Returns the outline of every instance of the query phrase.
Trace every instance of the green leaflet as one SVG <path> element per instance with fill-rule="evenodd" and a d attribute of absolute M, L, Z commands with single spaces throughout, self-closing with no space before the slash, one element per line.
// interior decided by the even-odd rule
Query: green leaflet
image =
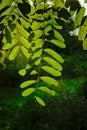
<path fill-rule="evenodd" d="M 53 76 L 61 76 L 61 72 L 60 72 L 57 70 L 56 70 L 49 66 L 43 66 L 40 68 L 47 72 Z"/>
<path fill-rule="evenodd" d="M 5 28 L 5 34 L 7 42 L 10 43 L 12 42 L 12 38 L 11 33 L 8 28 Z"/>
<path fill-rule="evenodd" d="M 42 59 L 46 61 L 46 62 L 57 70 L 62 71 L 62 66 L 57 62 L 53 59 L 49 57 L 45 57 Z"/>
<path fill-rule="evenodd" d="M 26 75 L 26 69 L 22 69 L 18 71 L 19 75 L 24 76 Z"/>
<path fill-rule="evenodd" d="M 55 8 L 56 7 L 66 8 L 63 2 L 61 1 L 63 0 L 53 0 Z"/>
<path fill-rule="evenodd" d="M 2 48 L 3 50 L 7 50 L 10 49 L 16 45 L 18 41 L 17 39 L 12 39 L 12 43 L 5 43 Z"/>
<path fill-rule="evenodd" d="M 53 85 L 57 87 L 58 85 L 58 81 L 50 77 L 46 76 L 41 76 L 40 79 L 48 84 Z"/>
<path fill-rule="evenodd" d="M 23 29 L 23 25 L 22 27 L 21 25 L 17 23 L 19 33 L 24 37 L 27 39 L 28 39 L 29 35 L 30 35 L 28 31 L 24 28 Z"/>
<path fill-rule="evenodd" d="M 56 52 L 54 50 L 47 48 L 48 49 L 44 49 L 44 53 L 45 52 L 50 55 L 59 62 L 62 63 L 64 62 L 63 58 Z"/>
<path fill-rule="evenodd" d="M 0 10 L 9 5 L 10 6 L 12 2 L 12 0 L 3 0 L 0 5 Z"/>
<path fill-rule="evenodd" d="M 26 70 L 29 70 L 31 67 L 28 63 L 26 66 Z"/>
<path fill-rule="evenodd" d="M 87 33 L 87 18 L 84 23 L 80 28 L 78 35 L 78 39 L 80 40 L 84 40 Z"/>
<path fill-rule="evenodd" d="M 44 106 L 42 107 L 46 106 L 45 102 L 40 98 L 35 96 L 36 101 L 42 106 Z"/>
<path fill-rule="evenodd" d="M 27 39 L 22 36 L 20 36 L 19 39 L 22 45 L 28 49 L 32 46 L 31 45 Z"/>
<path fill-rule="evenodd" d="M 64 42 L 64 38 L 62 36 L 58 31 L 54 30 L 54 38 L 57 38 L 55 39 L 62 41 L 60 42 Z"/>
<path fill-rule="evenodd" d="M 1 17 L 6 15 L 7 16 L 11 14 L 13 10 L 13 7 L 11 7 L 9 8 L 3 12 L 0 16 Z"/>
<path fill-rule="evenodd" d="M 40 38 L 42 36 L 43 32 L 42 30 L 37 30 L 35 31 L 34 32 L 35 36 L 34 36 L 33 40 L 35 40 L 35 41 L 39 39 L 37 38 Z"/>
<path fill-rule="evenodd" d="M 22 92 L 22 96 L 24 97 L 28 96 L 34 92 L 35 90 L 35 88 L 29 88 L 27 89 Z"/>
<path fill-rule="evenodd" d="M 63 42 L 58 40 L 52 39 L 50 42 L 57 46 L 61 48 L 65 48 L 66 46 Z"/>
<path fill-rule="evenodd" d="M 20 19 L 21 23 L 21 24 L 24 28 L 28 29 L 30 25 L 30 23 L 25 20 L 21 17 Z M 30 34 L 26 32 L 28 36 Z M 22 29 L 25 31 L 27 30 Z"/>
<path fill-rule="evenodd" d="M 75 26 L 76 26 L 80 25 L 85 12 L 85 8 L 83 7 L 82 7 L 76 17 L 74 22 Z"/>
<path fill-rule="evenodd" d="M 39 39 L 35 41 L 35 44 L 33 48 L 32 46 L 33 51 L 34 51 L 38 48 L 42 48 L 42 47 L 44 43 L 43 39 Z"/>
<path fill-rule="evenodd" d="M 48 26 L 44 29 L 44 33 L 45 35 L 49 35 L 49 31 L 53 30 L 52 29 L 52 26 L 50 25 Z"/>
<path fill-rule="evenodd" d="M 32 70 L 30 74 L 31 75 L 36 75 L 38 72 L 36 70 Z"/>
<path fill-rule="evenodd" d="M 30 80 L 23 82 L 20 86 L 20 88 L 24 88 L 29 86 L 37 82 L 35 81 L 37 80 Z"/>
<path fill-rule="evenodd" d="M 35 65 L 39 65 L 41 62 L 41 58 L 39 58 L 36 62 L 35 60 Z"/>
<path fill-rule="evenodd" d="M 83 49 L 86 50 L 87 50 L 87 37 L 83 42 Z"/>
<path fill-rule="evenodd" d="M 34 59 L 41 56 L 42 52 L 42 49 L 39 49 L 39 51 L 35 52 L 32 57 L 32 59 Z"/>
<path fill-rule="evenodd" d="M 29 51 L 23 46 L 21 46 L 21 50 L 24 55 L 28 60 L 29 58 L 31 55 L 32 54 L 27 52 Z"/>
<path fill-rule="evenodd" d="M 34 21 L 31 26 L 32 30 L 34 31 L 39 29 L 41 25 L 42 24 L 36 21 Z"/>
<path fill-rule="evenodd" d="M 15 46 L 12 50 L 9 56 L 9 60 L 14 60 L 15 59 L 17 55 L 20 50 L 20 46 Z"/>
<path fill-rule="evenodd" d="M 50 89 L 44 86 L 42 86 L 38 88 L 40 90 L 49 94 L 53 96 L 55 96 L 55 91 L 54 90 L 50 90 Z"/>

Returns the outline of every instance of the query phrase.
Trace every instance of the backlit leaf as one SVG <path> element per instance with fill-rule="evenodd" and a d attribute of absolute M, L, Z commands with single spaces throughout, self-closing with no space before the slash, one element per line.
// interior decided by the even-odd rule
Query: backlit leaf
<path fill-rule="evenodd" d="M 53 85 L 57 87 L 58 85 L 58 81 L 50 77 L 46 76 L 41 76 L 40 79 L 48 84 Z"/>
<path fill-rule="evenodd" d="M 5 50 L 6 50 L 10 49 L 16 45 L 18 41 L 17 39 L 12 39 L 12 43 L 7 43 L 3 45 L 2 49 Z"/>
<path fill-rule="evenodd" d="M 65 48 L 66 46 L 63 42 L 58 40 L 52 39 L 50 42 L 57 46 L 61 48 Z"/>
<path fill-rule="evenodd" d="M 62 36 L 58 31 L 54 30 L 54 38 L 55 38 L 63 42 L 64 42 L 64 38 Z"/>
<path fill-rule="evenodd" d="M 37 80 L 30 80 L 23 82 L 20 86 L 20 88 L 24 88 L 29 86 L 37 82 L 35 81 Z"/>
<path fill-rule="evenodd" d="M 22 45 L 28 49 L 29 49 L 31 45 L 28 41 L 27 39 L 22 36 L 20 36 L 19 39 Z"/>
<path fill-rule="evenodd" d="M 78 39 L 80 40 L 84 40 L 87 33 L 87 19 L 86 19 L 83 25 L 80 27 L 78 35 Z"/>
<path fill-rule="evenodd" d="M 42 59 L 46 61 L 46 62 L 57 70 L 62 71 L 62 67 L 58 62 L 53 59 L 49 57 L 45 57 Z"/>
<path fill-rule="evenodd" d="M 41 69 L 42 69 L 50 74 L 54 76 L 61 76 L 61 72 L 60 72 L 57 70 L 56 70 L 49 66 L 42 66 Z"/>
<path fill-rule="evenodd" d="M 50 89 L 44 86 L 40 87 L 38 89 L 49 94 L 53 96 L 55 95 L 55 91 L 54 90 L 50 90 Z"/>
<path fill-rule="evenodd" d="M 62 63 L 64 62 L 63 58 L 56 52 L 54 50 L 47 48 L 48 49 L 44 49 L 44 53 L 45 52 L 50 55 L 59 62 Z"/>
<path fill-rule="evenodd" d="M 19 75 L 24 76 L 26 75 L 26 69 L 22 69 L 18 71 Z"/>
<path fill-rule="evenodd" d="M 20 50 L 20 46 L 17 46 L 13 48 L 9 56 L 9 60 L 14 60 L 15 59 L 17 55 Z"/>
<path fill-rule="evenodd" d="M 27 59 L 32 55 L 30 54 L 29 54 L 27 49 L 23 46 L 21 46 L 21 50 L 24 55 Z"/>
<path fill-rule="evenodd" d="M 46 106 L 45 102 L 40 98 L 35 96 L 36 101 L 42 106 L 44 106 L 42 107 Z"/>
<path fill-rule="evenodd" d="M 35 90 L 35 88 L 29 88 L 27 89 L 22 92 L 22 96 L 24 97 L 28 96 L 34 92 Z"/>
<path fill-rule="evenodd" d="M 74 22 L 75 24 L 75 26 L 77 26 L 81 24 L 81 21 L 83 17 L 85 12 L 85 8 L 83 7 L 82 7 L 76 17 Z"/>

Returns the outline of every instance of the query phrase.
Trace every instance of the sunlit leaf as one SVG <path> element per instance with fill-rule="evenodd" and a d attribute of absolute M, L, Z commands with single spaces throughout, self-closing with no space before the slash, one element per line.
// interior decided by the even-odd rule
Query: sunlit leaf
<path fill-rule="evenodd" d="M 9 60 L 14 60 L 15 59 L 17 55 L 20 50 L 20 46 L 17 46 L 13 48 L 9 56 Z"/>
<path fill-rule="evenodd" d="M 58 86 L 58 81 L 53 78 L 46 76 L 41 76 L 40 79 L 48 84 L 56 86 Z"/>
<path fill-rule="evenodd" d="M 32 59 L 35 59 L 36 57 L 40 57 L 42 53 L 42 49 L 39 49 L 39 51 L 35 52 L 32 57 Z"/>
<path fill-rule="evenodd" d="M 35 96 L 36 101 L 42 106 L 44 106 L 42 107 L 46 106 L 45 102 L 40 98 L 39 97 Z"/>
<path fill-rule="evenodd" d="M 50 55 L 59 62 L 62 63 L 64 62 L 63 58 L 56 52 L 54 50 L 47 48 L 48 49 L 44 49 L 44 53 L 45 52 Z"/>
<path fill-rule="evenodd" d="M 29 88 L 27 89 L 22 92 L 22 96 L 24 97 L 28 96 L 34 92 L 35 90 L 35 88 Z"/>
<path fill-rule="evenodd" d="M 38 88 L 40 90 L 49 94 L 53 96 L 55 96 L 55 91 L 48 88 L 44 86 L 42 86 Z"/>
<path fill-rule="evenodd" d="M 58 31 L 54 30 L 54 38 L 55 38 L 63 42 L 64 42 L 64 38 L 62 36 Z"/>
<path fill-rule="evenodd" d="M 47 72 L 53 76 L 61 76 L 61 72 L 60 72 L 57 70 L 56 70 L 53 68 L 49 66 L 43 66 L 40 68 Z"/>
<path fill-rule="evenodd" d="M 9 5 L 11 5 L 12 1 L 13 0 L 3 0 L 0 4 L 0 10 Z"/>
<path fill-rule="evenodd" d="M 57 46 L 61 48 L 65 48 L 66 46 L 62 41 L 58 40 L 52 39 L 50 42 Z"/>
<path fill-rule="evenodd" d="M 1 16 L 1 17 L 5 15 L 7 16 L 11 14 L 13 10 L 13 7 L 11 7 L 9 8 L 2 13 Z"/>
<path fill-rule="evenodd" d="M 25 37 L 27 40 L 30 34 L 29 33 L 24 27 L 17 23 L 19 33 L 24 37 Z"/>
<path fill-rule="evenodd" d="M 28 49 L 29 49 L 31 45 L 27 39 L 22 36 L 20 36 L 19 39 L 22 45 Z"/>
<path fill-rule="evenodd" d="M 34 31 L 39 29 L 41 25 L 42 24 L 36 21 L 35 20 L 32 24 L 31 28 L 33 29 L 31 30 L 35 30 Z"/>
<path fill-rule="evenodd" d="M 21 23 L 21 25 L 27 29 L 29 28 L 30 24 L 30 23 L 26 21 L 26 20 L 21 17 L 20 19 Z M 29 35 L 28 32 L 27 34 Z M 23 28 L 23 30 L 24 30 L 24 29 Z M 26 30 L 25 29 L 25 31 L 26 31 Z"/>
<path fill-rule="evenodd" d="M 18 41 L 17 39 L 12 39 L 12 43 L 7 43 L 3 45 L 2 49 L 5 50 L 6 50 L 10 49 L 16 45 Z"/>
<path fill-rule="evenodd" d="M 36 83 L 36 80 L 30 80 L 23 82 L 20 86 L 20 88 L 24 88 Z"/>
<path fill-rule="evenodd" d="M 80 27 L 78 35 L 78 39 L 80 40 L 84 40 L 87 33 L 87 19 L 86 19 L 83 25 Z"/>
<path fill-rule="evenodd" d="M 44 57 L 43 60 L 44 60 L 50 65 L 56 69 L 60 71 L 62 71 L 62 67 L 58 62 L 53 59 L 49 57 Z"/>
<path fill-rule="evenodd" d="M 77 26 L 81 24 L 81 21 L 83 17 L 85 12 L 85 8 L 83 7 L 82 7 L 76 17 L 74 22 L 75 24 L 75 26 Z"/>
<path fill-rule="evenodd" d="M 46 27 L 44 31 L 45 35 L 49 35 L 49 31 L 53 30 L 52 29 L 52 27 L 50 25 Z"/>
<path fill-rule="evenodd" d="M 38 31 L 34 31 L 35 36 L 34 36 L 33 40 L 35 40 L 35 41 L 39 39 L 37 38 L 40 38 L 42 36 L 43 32 L 42 30 L 36 30 Z"/>
<path fill-rule="evenodd" d="M 32 70 L 30 74 L 30 75 L 34 75 L 38 73 L 36 70 Z"/>
<path fill-rule="evenodd" d="M 32 55 L 30 54 L 29 54 L 27 49 L 23 46 L 21 46 L 21 50 L 24 55 L 27 59 Z"/>
<path fill-rule="evenodd" d="M 22 69 L 18 71 L 19 75 L 24 76 L 26 75 L 26 69 Z"/>

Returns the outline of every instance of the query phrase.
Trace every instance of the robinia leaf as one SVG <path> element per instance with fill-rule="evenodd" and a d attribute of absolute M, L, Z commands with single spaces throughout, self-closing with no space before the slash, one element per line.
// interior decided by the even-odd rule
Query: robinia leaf
<path fill-rule="evenodd" d="M 14 60 L 16 57 L 20 49 L 20 46 L 17 46 L 13 48 L 9 56 L 9 60 Z"/>
<path fill-rule="evenodd" d="M 26 75 L 26 69 L 22 69 L 18 71 L 19 75 L 24 76 Z"/>
<path fill-rule="evenodd" d="M 28 49 L 29 49 L 31 45 L 28 41 L 27 39 L 22 36 L 20 36 L 19 39 L 22 45 Z"/>
<path fill-rule="evenodd" d="M 85 8 L 83 7 L 82 7 L 76 17 L 74 22 L 76 27 L 77 26 L 80 24 L 85 12 Z"/>
<path fill-rule="evenodd" d="M 57 46 L 61 48 L 65 48 L 66 46 L 62 41 L 58 40 L 52 39 L 50 42 Z"/>
<path fill-rule="evenodd" d="M 56 69 L 60 71 L 62 71 L 62 67 L 58 62 L 53 59 L 49 57 L 44 57 L 43 60 L 45 61 L 50 65 Z"/>
<path fill-rule="evenodd" d="M 46 76 L 41 76 L 40 79 L 46 83 L 52 85 L 56 86 L 57 88 L 58 84 L 58 81 L 50 77 Z"/>
<path fill-rule="evenodd" d="M 23 46 L 21 46 L 21 50 L 24 55 L 27 59 L 32 55 L 30 54 L 29 54 L 27 49 Z"/>
<path fill-rule="evenodd" d="M 5 50 L 11 49 L 13 47 L 17 44 L 18 40 L 16 39 L 12 39 L 12 42 L 11 43 L 7 43 L 3 45 L 2 49 Z"/>
<path fill-rule="evenodd" d="M 41 69 L 42 69 L 50 74 L 54 76 L 61 76 L 61 72 L 60 72 L 57 70 L 56 70 L 49 66 L 42 66 Z"/>
<path fill-rule="evenodd" d="M 35 90 L 35 88 L 29 88 L 27 89 L 22 92 L 22 96 L 24 97 L 28 96 L 34 92 Z"/>
<path fill-rule="evenodd" d="M 54 38 L 55 38 L 63 42 L 64 42 L 64 38 L 62 36 L 58 31 L 54 30 Z"/>
<path fill-rule="evenodd" d="M 50 55 L 59 62 L 62 63 L 64 62 L 63 58 L 56 52 L 54 50 L 47 48 L 48 49 L 44 49 L 44 53 L 45 52 Z"/>
<path fill-rule="evenodd" d="M 78 35 L 78 39 L 80 40 L 84 40 L 87 33 L 87 19 L 86 19 L 83 25 L 80 27 Z"/>
<path fill-rule="evenodd" d="M 87 37 L 83 42 L 83 49 L 86 50 L 87 50 Z"/>
<path fill-rule="evenodd" d="M 42 106 L 44 106 L 42 107 L 46 106 L 45 102 L 40 98 L 35 96 L 36 101 Z"/>
<path fill-rule="evenodd" d="M 37 82 L 35 81 L 37 80 L 30 80 L 23 82 L 20 86 L 20 88 L 24 88 L 29 86 Z"/>
<path fill-rule="evenodd" d="M 50 90 L 49 88 L 42 86 L 43 87 L 39 87 L 38 89 L 49 94 L 53 96 L 55 96 L 55 91 L 54 90 Z"/>

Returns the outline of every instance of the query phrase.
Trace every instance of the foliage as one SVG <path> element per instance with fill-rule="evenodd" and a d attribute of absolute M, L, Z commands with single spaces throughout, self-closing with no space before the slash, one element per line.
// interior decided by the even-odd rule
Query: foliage
<path fill-rule="evenodd" d="M 63 27 L 64 26 L 59 24 L 59 21 L 62 21 L 64 23 L 68 21 L 69 23 L 69 17 L 67 21 L 66 18 L 59 16 L 59 11 L 60 13 L 61 8 L 67 11 L 67 9 L 62 1 L 63 0 L 55 0 L 53 1 L 53 5 L 49 5 L 46 1 L 42 0 L 34 0 L 30 1 L 26 0 L 3 0 L 0 5 L 0 18 L 1 20 L 0 25 L 3 24 L 4 28 L 2 29 L 1 34 L 3 34 L 3 38 L 2 43 L 3 41 L 2 50 L 8 52 L 9 52 L 9 54 L 8 59 L 11 61 L 15 60 L 21 65 L 21 69 L 17 72 L 22 76 L 24 76 L 28 73 L 30 78 L 22 83 L 21 83 L 20 87 L 23 89 L 22 96 L 26 97 L 27 96 L 32 96 L 40 105 L 45 106 L 45 103 L 41 98 L 40 92 L 47 93 L 53 96 L 55 95 L 55 92 L 58 87 L 58 79 L 61 75 L 62 69 L 63 69 L 61 65 L 64 61 L 63 59 L 57 50 L 59 50 L 65 48 L 66 46 L 64 42 L 65 41 L 61 33 L 60 33 Z M 75 28 L 80 28 L 79 31 L 78 38 L 79 40 L 83 40 L 83 47 L 86 51 L 87 47 L 86 43 L 87 41 L 86 35 L 87 25 L 87 18 L 82 24 L 82 20 L 84 16 L 85 10 L 83 7 L 79 10 L 79 12 L 75 10 L 73 14 L 76 13 L 76 15 L 74 23 Z M 70 17 L 71 15 L 72 17 L 72 12 L 68 12 Z M 38 85 L 41 84 L 43 85 Z"/>

